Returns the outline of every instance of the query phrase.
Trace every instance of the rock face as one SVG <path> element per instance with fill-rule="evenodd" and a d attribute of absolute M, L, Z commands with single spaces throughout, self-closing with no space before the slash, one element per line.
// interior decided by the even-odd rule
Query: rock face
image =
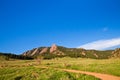
<path fill-rule="evenodd" d="M 83 51 L 80 53 L 85 56 L 87 54 Z"/>
<path fill-rule="evenodd" d="M 31 50 L 29 50 L 23 53 L 22 55 L 25 56 L 33 56 L 41 54 L 46 53 L 48 49 L 47 47 L 43 47 L 39 48 L 35 48 Z"/>
<path fill-rule="evenodd" d="M 61 51 L 57 49 L 59 48 L 54 44 L 50 47 L 45 47 L 35 48 L 31 50 L 29 50 L 23 53 L 22 55 L 25 56 L 36 56 L 41 54 L 48 53 L 58 55 L 63 55 L 65 54 Z"/>
<path fill-rule="evenodd" d="M 96 53 L 92 54 L 97 58 L 98 58 L 98 55 Z"/>
<path fill-rule="evenodd" d="M 54 44 L 53 44 L 50 49 L 50 53 L 51 53 L 57 50 L 57 46 Z"/>
<path fill-rule="evenodd" d="M 41 54 L 46 53 L 48 49 L 47 47 L 45 48 L 43 48 L 40 53 Z"/>
<path fill-rule="evenodd" d="M 46 55 L 46 58 L 51 57 L 49 56 L 57 57 L 55 56 L 59 57 L 57 56 L 64 57 L 62 56 L 73 57 L 78 57 L 87 58 L 102 59 L 106 59 L 110 57 L 108 56 L 112 57 L 110 56 L 117 57 L 115 56 L 119 57 L 118 56 L 120 57 L 120 49 L 116 49 L 115 51 L 111 50 L 105 51 L 89 50 L 86 50 L 82 48 L 68 48 L 60 46 L 58 46 L 54 44 L 50 47 L 43 47 L 35 48 L 31 50 L 29 50 L 23 53 L 23 54 L 21 55 L 35 58 L 40 55 L 41 55 L 45 57 Z"/>
<path fill-rule="evenodd" d="M 31 54 L 31 56 L 35 55 L 38 50 L 38 48 L 36 48 Z"/>
<path fill-rule="evenodd" d="M 31 55 L 32 51 L 33 50 L 29 50 L 25 52 L 24 51 L 23 56 L 29 56 L 30 53 Z"/>
<path fill-rule="evenodd" d="M 120 58 L 120 48 L 118 48 L 112 52 L 112 57 L 116 57 Z"/>

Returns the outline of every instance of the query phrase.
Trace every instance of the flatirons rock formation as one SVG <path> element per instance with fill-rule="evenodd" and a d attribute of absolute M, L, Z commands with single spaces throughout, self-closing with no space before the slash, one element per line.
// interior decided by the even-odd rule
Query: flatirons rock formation
<path fill-rule="evenodd" d="M 25 51 L 27 52 L 22 53 L 22 55 L 17 55 L 9 53 L 0 53 L 0 56 L 2 56 L 1 59 L 33 59 L 38 57 L 41 56 L 45 59 L 51 59 L 57 57 L 67 57 L 78 58 L 78 57 L 82 58 L 86 58 L 101 59 L 116 58 L 120 58 L 120 48 L 118 48 L 114 50 L 99 51 L 97 50 L 86 50 L 82 48 L 68 48 L 60 46 L 58 46 L 54 44 L 50 47 L 41 47 L 35 48 L 31 50 Z"/>
<path fill-rule="evenodd" d="M 42 49 L 40 53 L 41 54 L 46 53 L 48 50 L 48 48 L 46 47 Z"/>
<path fill-rule="evenodd" d="M 53 44 L 50 49 L 50 53 L 51 53 L 57 50 L 57 46 L 54 44 Z"/>
<path fill-rule="evenodd" d="M 46 47 L 41 47 L 39 48 L 35 48 L 31 50 L 29 50 L 23 53 L 22 55 L 25 56 L 30 56 L 28 57 L 32 56 L 36 56 L 47 52 L 48 50 L 48 48 Z"/>
<path fill-rule="evenodd" d="M 82 48 L 68 48 L 60 46 L 58 46 L 55 44 L 54 44 L 50 47 L 43 47 L 35 48 L 31 50 L 29 50 L 23 53 L 22 55 L 25 56 L 31 57 L 35 57 L 40 55 L 49 57 L 50 56 L 64 56 L 73 57 L 78 58 L 76 57 L 88 58 L 101 59 L 105 59 L 113 57 L 120 57 L 120 49 L 112 50 L 101 51 L 95 50 L 86 50 Z"/>
<path fill-rule="evenodd" d="M 112 57 L 116 57 L 115 58 L 117 57 L 120 58 L 120 48 L 118 48 L 112 52 Z"/>
<path fill-rule="evenodd" d="M 30 57 L 34 56 L 37 56 L 43 54 L 51 54 L 60 55 L 64 55 L 64 53 L 63 52 L 59 50 L 57 45 L 54 44 L 50 47 L 45 47 L 35 48 L 31 50 L 29 50 L 23 53 L 22 55 L 25 56 L 30 56 L 28 57 L 32 56 Z"/>

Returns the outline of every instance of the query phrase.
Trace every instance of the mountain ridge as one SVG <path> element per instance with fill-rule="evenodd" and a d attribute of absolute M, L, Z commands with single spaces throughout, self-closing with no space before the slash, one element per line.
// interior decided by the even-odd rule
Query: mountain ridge
<path fill-rule="evenodd" d="M 120 58 L 120 48 L 118 48 L 114 50 L 103 50 L 105 51 L 97 50 L 88 50 L 81 48 L 69 48 L 61 46 L 59 46 L 55 44 L 51 45 L 53 46 L 47 47 L 40 47 L 34 48 L 30 50 L 28 50 L 23 53 L 19 55 L 14 54 L 10 53 L 0 53 L 0 58 L 1 60 L 8 59 L 33 59 L 39 57 L 37 56 L 41 56 L 45 59 L 50 59 L 58 57 L 65 57 L 80 58 L 78 57 L 82 58 L 86 58 L 99 59 L 103 59 L 116 58 Z"/>
<path fill-rule="evenodd" d="M 33 57 L 34 58 L 40 55 L 43 56 L 44 56 L 45 60 L 46 58 L 50 59 L 48 58 L 52 59 L 50 58 L 61 57 L 66 57 L 64 56 L 79 58 L 77 57 L 86 58 L 101 59 L 107 59 L 115 56 L 113 56 L 113 55 L 117 54 L 113 52 L 116 50 L 107 50 L 103 51 L 99 50 L 88 50 L 81 48 L 69 48 L 61 46 L 59 46 L 55 44 L 54 44 L 50 47 L 43 47 L 35 48 L 31 50 L 25 51 L 27 52 L 22 53 L 23 56 Z"/>

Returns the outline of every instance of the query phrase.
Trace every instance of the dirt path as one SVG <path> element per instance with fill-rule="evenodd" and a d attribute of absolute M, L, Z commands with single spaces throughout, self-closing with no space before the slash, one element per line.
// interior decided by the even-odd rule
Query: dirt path
<path fill-rule="evenodd" d="M 63 69 L 61 69 L 61 70 L 69 72 L 78 73 L 80 73 L 88 75 L 95 76 L 95 77 L 100 79 L 103 80 L 120 80 L 120 77 L 110 75 L 106 74 L 97 73 L 93 72 L 89 72 L 76 70 Z"/>
<path fill-rule="evenodd" d="M 115 76 L 107 74 L 104 74 L 92 72 L 83 71 L 77 70 L 63 69 L 58 68 L 54 68 L 54 69 L 59 70 L 66 71 L 66 72 L 79 73 L 93 76 L 102 80 L 120 80 L 120 77 Z M 44 68 L 50 68 L 48 67 L 41 67 Z M 36 67 L 38 67 L 37 65 Z"/>

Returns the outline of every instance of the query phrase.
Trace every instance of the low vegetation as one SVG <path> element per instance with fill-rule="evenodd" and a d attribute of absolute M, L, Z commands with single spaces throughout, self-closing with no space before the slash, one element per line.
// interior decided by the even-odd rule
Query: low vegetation
<path fill-rule="evenodd" d="M 83 74 L 67 72 L 60 70 L 63 69 L 70 69 L 86 71 L 102 73 L 109 74 L 117 76 L 120 76 L 120 59 L 105 59 L 99 60 L 95 59 L 81 58 L 75 58 L 66 57 L 62 58 L 56 58 L 49 60 L 42 60 L 39 65 L 37 60 L 14 60 L 4 61 L 0 61 L 0 80 L 99 80 L 99 79 L 92 76 L 87 75 Z M 55 69 L 58 68 L 58 70 Z M 41 57 L 40 58 L 41 60 Z M 45 68 L 46 67 L 48 68 Z"/>
<path fill-rule="evenodd" d="M 0 53 L 0 80 L 101 80 L 97 78 L 89 75 L 88 75 L 76 73 L 66 72 L 60 69 L 69 69 L 85 71 L 101 73 L 114 75 L 115 76 L 119 76 L 120 78 L 120 59 L 119 57 L 120 53 L 120 49 L 116 49 L 115 51 L 109 50 L 105 51 L 89 50 L 82 49 L 70 48 L 60 47 L 54 46 L 55 48 L 56 49 L 50 48 L 38 48 L 31 50 L 30 54 L 27 53 L 27 52 L 22 55 L 17 55 L 9 53 Z M 53 52 L 51 53 L 50 54 L 49 49 L 50 51 L 53 49 Z M 32 56 L 28 56 L 29 55 L 34 55 Z M 40 53 L 41 51 L 41 54 L 37 54 Z M 35 53 L 35 55 L 32 54 Z M 25 56 L 26 54 L 27 56 Z"/>
<path fill-rule="evenodd" d="M 72 73 L 63 71 L 61 70 L 57 70 L 51 67 L 52 68 L 44 68 L 42 67 L 47 65 L 42 64 L 40 65 L 36 64 L 36 61 L 30 60 L 25 60 L 27 61 L 23 60 L 24 61 L 20 60 L 15 60 L 17 61 L 6 61 L 0 62 L 1 66 L 0 71 L 0 80 L 101 80 L 97 78 L 95 78 L 95 77 L 83 74 Z"/>
<path fill-rule="evenodd" d="M 51 67 L 62 68 L 73 69 L 85 71 L 95 72 L 109 74 L 117 76 L 120 76 L 120 59 L 116 58 L 115 60 L 115 58 L 111 59 L 113 58 L 109 59 L 101 59 L 103 60 L 84 58 L 72 58 L 67 57 L 63 58 L 59 58 L 50 60 L 45 60 L 43 61 L 43 65 L 45 65 Z"/>

